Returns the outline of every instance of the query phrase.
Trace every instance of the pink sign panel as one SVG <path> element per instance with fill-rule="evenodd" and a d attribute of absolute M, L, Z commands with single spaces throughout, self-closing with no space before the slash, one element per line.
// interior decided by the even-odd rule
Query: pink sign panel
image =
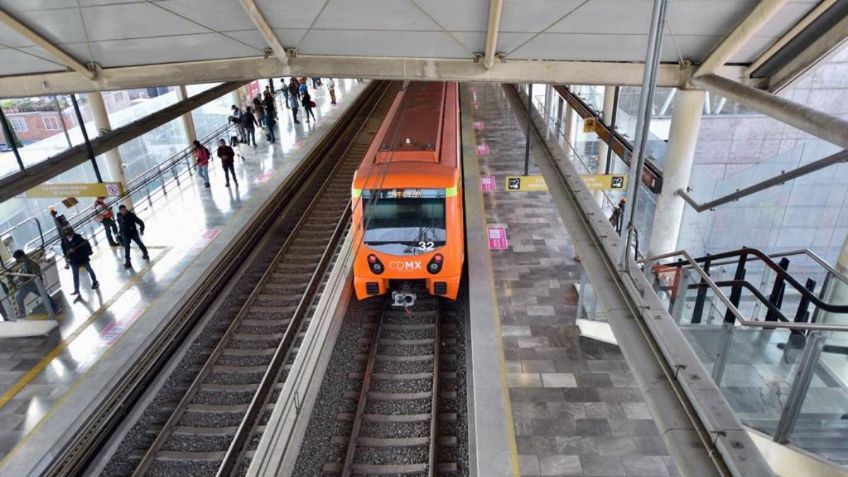
<path fill-rule="evenodd" d="M 489 155 L 490 150 L 488 145 L 484 143 L 476 146 L 477 150 L 477 154 L 478 156 L 482 156 Z"/>
<path fill-rule="evenodd" d="M 211 229 L 204 229 L 201 233 L 201 237 L 206 240 L 210 241 L 217 237 L 221 230 L 220 228 L 213 228 Z"/>
<path fill-rule="evenodd" d="M 484 122 L 482 121 L 475 121 L 473 124 L 474 129 L 477 130 L 483 130 L 485 126 Z"/>
<path fill-rule="evenodd" d="M 508 246 L 507 236 L 505 227 L 501 225 L 492 225 L 488 227 L 488 242 L 490 250 L 506 250 Z"/>
<path fill-rule="evenodd" d="M 491 192 L 496 190 L 496 181 L 494 176 L 481 176 L 481 190 L 484 192 Z"/>

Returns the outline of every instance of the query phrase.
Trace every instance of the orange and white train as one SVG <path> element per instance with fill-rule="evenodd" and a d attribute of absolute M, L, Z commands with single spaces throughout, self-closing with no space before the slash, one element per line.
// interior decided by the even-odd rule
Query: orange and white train
<path fill-rule="evenodd" d="M 393 291 L 395 305 L 411 306 L 417 297 L 409 291 L 416 282 L 423 284 L 430 294 L 456 299 L 463 271 L 465 241 L 464 237 L 459 118 L 458 84 L 451 82 L 407 82 L 398 94 L 365 157 L 354 175 L 352 194 L 355 258 L 353 267 L 355 292 L 359 300 Z"/>

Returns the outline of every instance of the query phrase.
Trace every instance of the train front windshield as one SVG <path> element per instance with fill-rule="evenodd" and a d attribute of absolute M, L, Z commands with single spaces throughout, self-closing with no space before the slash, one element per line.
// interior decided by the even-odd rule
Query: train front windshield
<path fill-rule="evenodd" d="M 445 191 L 441 189 L 394 189 L 390 190 L 365 190 L 361 195 L 364 213 L 364 243 L 374 250 L 393 255 L 416 255 L 428 252 L 445 245 L 446 236 L 445 215 Z"/>

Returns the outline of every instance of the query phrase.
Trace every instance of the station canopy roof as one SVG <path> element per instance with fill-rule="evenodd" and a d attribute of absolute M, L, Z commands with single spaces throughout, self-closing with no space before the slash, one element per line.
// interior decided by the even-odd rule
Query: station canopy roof
<path fill-rule="evenodd" d="M 547 82 L 593 84 L 640 84 L 652 7 L 652 0 L 52 0 L 0 0 L 0 97 L 33 95 L 49 93 L 247 79 L 292 75 Z M 735 79 L 757 77 L 758 70 L 768 70 L 758 80 L 767 87 L 769 79 L 800 55 L 785 55 L 790 46 L 804 53 L 827 32 L 843 24 L 846 0 L 671 0 L 668 7 L 662 54 L 661 85 L 678 85 L 726 39 L 759 3 L 779 4 L 760 27 L 729 55 L 720 73 Z M 784 53 L 783 65 L 770 63 Z M 807 68 L 823 56 L 809 57 Z M 807 42 L 797 44 L 806 31 Z"/>

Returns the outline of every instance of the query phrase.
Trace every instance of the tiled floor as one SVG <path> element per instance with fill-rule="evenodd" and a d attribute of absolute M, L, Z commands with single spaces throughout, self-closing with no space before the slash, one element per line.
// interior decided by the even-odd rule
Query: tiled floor
<path fill-rule="evenodd" d="M 525 476 L 538 475 L 631 476 L 669 476 L 677 473 L 625 361 L 617 347 L 582 338 L 575 323 L 577 300 L 574 284 L 580 277 L 581 265 L 574 260 L 574 250 L 550 196 L 545 192 L 507 192 L 504 183 L 506 175 L 519 175 L 523 173 L 525 139 L 499 84 L 471 84 L 462 87 L 463 108 L 474 116 L 477 145 L 486 144 L 488 148 L 478 148 L 481 174 L 496 177 L 497 191 L 483 193 L 488 224 L 502 224 L 507 229 L 508 249 L 491 251 L 497 297 L 510 382 L 510 392 L 521 474 Z M 532 166 L 530 174 L 539 173 Z"/>
<path fill-rule="evenodd" d="M 146 225 L 144 241 L 150 250 L 151 262 L 141 261 L 141 253 L 133 246 L 134 270 L 123 269 L 123 248 L 109 248 L 102 238 L 95 248 L 92 265 L 101 284 L 100 290 L 92 291 L 87 274 L 81 273 L 81 299 L 73 303 L 62 297 L 64 312 L 60 317 L 60 329 L 46 338 L 0 339 L 0 459 L 7 455 L 27 433 L 34 429 L 92 365 L 107 355 L 113 344 L 132 331 L 132 325 L 168 288 L 204 250 L 229 222 L 234 212 L 248 204 L 252 198 L 268 193 L 268 180 L 276 174 L 288 174 L 294 165 L 292 154 L 302 155 L 303 140 L 323 124 L 334 119 L 344 104 L 352 100 L 364 85 L 351 80 L 337 81 L 338 106 L 329 105 L 324 88 L 312 94 L 319 106 L 315 110 L 317 122 L 293 125 L 288 109 L 280 109 L 278 141 L 273 147 L 261 138 L 256 150 L 242 146 L 244 158 L 235 164 L 240 187 L 226 188 L 219 160 L 214 160 L 210 168 L 211 189 L 205 189 L 200 181 L 191 180 L 168 192 L 167 197 L 152 202 L 144 201 L 135 204 L 135 210 Z M 62 269 L 60 276 L 64 290 L 72 290 L 71 272 Z"/>

